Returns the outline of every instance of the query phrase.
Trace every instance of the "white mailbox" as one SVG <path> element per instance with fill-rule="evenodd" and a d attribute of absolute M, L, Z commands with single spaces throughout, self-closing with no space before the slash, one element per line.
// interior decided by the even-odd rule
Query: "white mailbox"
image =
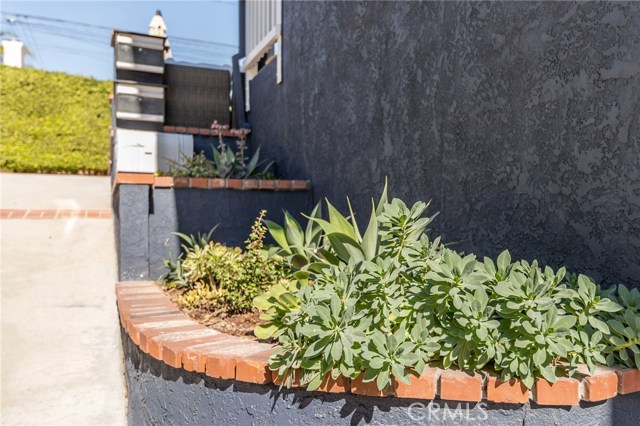
<path fill-rule="evenodd" d="M 115 144 L 116 142 L 116 157 L 117 171 L 122 172 L 155 173 L 158 171 L 157 149 L 158 143 L 158 132 L 131 130 L 118 128 L 116 131 Z"/>
<path fill-rule="evenodd" d="M 183 163 L 185 159 L 190 159 L 193 155 L 193 136 L 188 134 L 161 133 L 150 131 L 133 130 L 118 128 L 115 136 L 117 172 L 151 173 L 164 172 L 169 170 L 171 162 Z"/>

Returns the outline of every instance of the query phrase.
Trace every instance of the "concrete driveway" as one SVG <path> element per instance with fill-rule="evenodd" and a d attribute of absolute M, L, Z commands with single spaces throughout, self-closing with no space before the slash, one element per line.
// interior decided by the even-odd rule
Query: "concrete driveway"
<path fill-rule="evenodd" d="M 1 424 L 9 425 L 124 425 L 126 405 L 122 366 L 122 355 L 114 293 L 114 283 L 117 279 L 112 220 L 108 218 L 110 206 L 109 177 L 6 174 L 0 174 L 1 199 L 2 203 L 0 268 L 1 296 Z"/>

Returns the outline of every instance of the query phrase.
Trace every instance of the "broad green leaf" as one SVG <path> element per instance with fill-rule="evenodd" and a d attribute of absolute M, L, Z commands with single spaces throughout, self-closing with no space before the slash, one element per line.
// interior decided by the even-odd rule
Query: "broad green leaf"
<path fill-rule="evenodd" d="M 386 388 L 390 381 L 390 378 L 389 371 L 385 369 L 385 370 L 380 371 L 376 380 L 376 383 L 379 390 L 382 390 Z"/>
<path fill-rule="evenodd" d="M 500 254 L 497 259 L 497 264 L 498 268 L 500 271 L 504 271 L 510 266 L 511 262 L 511 258 L 510 254 L 508 250 L 506 250 L 501 253 Z"/>
<path fill-rule="evenodd" d="M 588 319 L 589 324 L 593 327 L 599 330 L 603 333 L 608 335 L 609 333 L 610 335 L 610 330 L 606 323 L 603 321 L 591 315 Z"/>
<path fill-rule="evenodd" d="M 606 299 L 602 299 L 596 304 L 595 308 L 602 311 L 609 312 L 613 313 L 622 310 L 622 307 L 616 303 L 610 300 L 605 298 Z"/>
<path fill-rule="evenodd" d="M 317 237 L 322 229 L 318 224 L 313 221 L 308 220 L 307 225 L 305 231 L 305 240 L 307 245 L 311 244 Z M 315 206 L 310 215 L 310 217 L 315 218 L 322 218 L 322 203 L 318 202 Z"/>
<path fill-rule="evenodd" d="M 287 239 L 285 235 L 284 229 L 279 225 L 274 222 L 268 220 L 264 220 L 264 223 L 269 231 L 270 234 L 278 244 L 278 245 L 284 249 L 288 252 L 290 252 L 289 243 L 288 245 Z"/>
<path fill-rule="evenodd" d="M 340 340 L 336 340 L 333 344 L 331 348 L 331 356 L 334 362 L 336 362 L 341 358 L 343 349 L 342 344 Z"/>
<path fill-rule="evenodd" d="M 255 336 L 259 339 L 268 339 L 274 335 L 279 329 L 278 325 L 274 324 L 263 324 L 255 326 L 254 332 Z"/>
<path fill-rule="evenodd" d="M 544 379 L 551 383 L 555 383 L 556 379 L 555 369 L 551 367 L 547 366 L 542 366 L 539 370 Z"/>
<path fill-rule="evenodd" d="M 353 227 L 345 217 L 337 211 L 333 205 L 327 200 L 326 200 L 329 216 L 329 221 L 337 233 L 338 232 L 344 234 L 354 240 L 357 238 Z"/>
<path fill-rule="evenodd" d="M 358 262 L 364 261 L 364 254 L 357 242 L 347 235 L 340 233 L 333 233 L 326 235 L 334 251 L 339 258 L 346 263 L 353 257 Z"/>
<path fill-rule="evenodd" d="M 303 247 L 304 243 L 304 234 L 302 229 L 297 221 L 287 212 L 285 212 L 285 229 L 284 229 L 287 240 L 292 245 L 299 248 Z"/>
<path fill-rule="evenodd" d="M 546 351 L 543 349 L 538 349 L 534 354 L 532 358 L 535 365 L 539 366 L 544 364 L 546 360 Z"/>
<path fill-rule="evenodd" d="M 313 391 L 315 390 L 322 384 L 323 380 L 323 376 L 319 374 L 317 374 L 311 379 L 307 385 L 307 390 L 309 391 Z"/>

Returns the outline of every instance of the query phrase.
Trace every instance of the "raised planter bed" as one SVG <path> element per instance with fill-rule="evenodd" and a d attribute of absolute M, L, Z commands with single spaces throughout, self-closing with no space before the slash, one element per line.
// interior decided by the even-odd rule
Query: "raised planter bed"
<path fill-rule="evenodd" d="M 266 364 L 276 346 L 219 333 L 191 320 L 175 306 L 155 283 L 147 282 L 123 282 L 115 286 L 125 349 L 130 424 L 220 424 L 228 422 L 232 424 L 315 424 L 353 424 L 363 420 L 387 424 L 443 424 L 448 422 L 497 424 L 534 423 L 636 425 L 640 409 L 640 370 L 599 368 L 594 375 L 585 374 L 577 378 L 561 378 L 554 384 L 538 379 L 530 392 L 516 380 L 502 384 L 492 375 L 431 368 L 410 383 L 380 392 L 373 383 L 344 379 L 326 380 L 317 392 L 309 392 L 301 388 L 280 390 Z"/>

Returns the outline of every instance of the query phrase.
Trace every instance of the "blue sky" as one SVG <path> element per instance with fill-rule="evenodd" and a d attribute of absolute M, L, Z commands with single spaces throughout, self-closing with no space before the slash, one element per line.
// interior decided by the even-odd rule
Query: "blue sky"
<path fill-rule="evenodd" d="M 111 79 L 113 75 L 113 51 L 109 44 L 109 31 L 95 26 L 146 33 L 149 22 L 157 9 L 161 10 L 168 29 L 168 34 L 174 57 L 178 61 L 219 65 L 230 64 L 231 56 L 237 52 L 238 38 L 238 0 L 221 0 L 217 1 L 16 1 L 1 1 L 2 18 L 1 31 L 15 33 L 33 54 L 26 59 L 27 65 L 37 68 L 90 76 L 100 79 Z M 207 44 L 185 41 L 171 41 L 172 36 L 219 44 Z M 14 14 L 19 16 L 13 22 L 9 22 Z M 71 22 L 83 23 L 89 25 L 76 25 Z"/>

